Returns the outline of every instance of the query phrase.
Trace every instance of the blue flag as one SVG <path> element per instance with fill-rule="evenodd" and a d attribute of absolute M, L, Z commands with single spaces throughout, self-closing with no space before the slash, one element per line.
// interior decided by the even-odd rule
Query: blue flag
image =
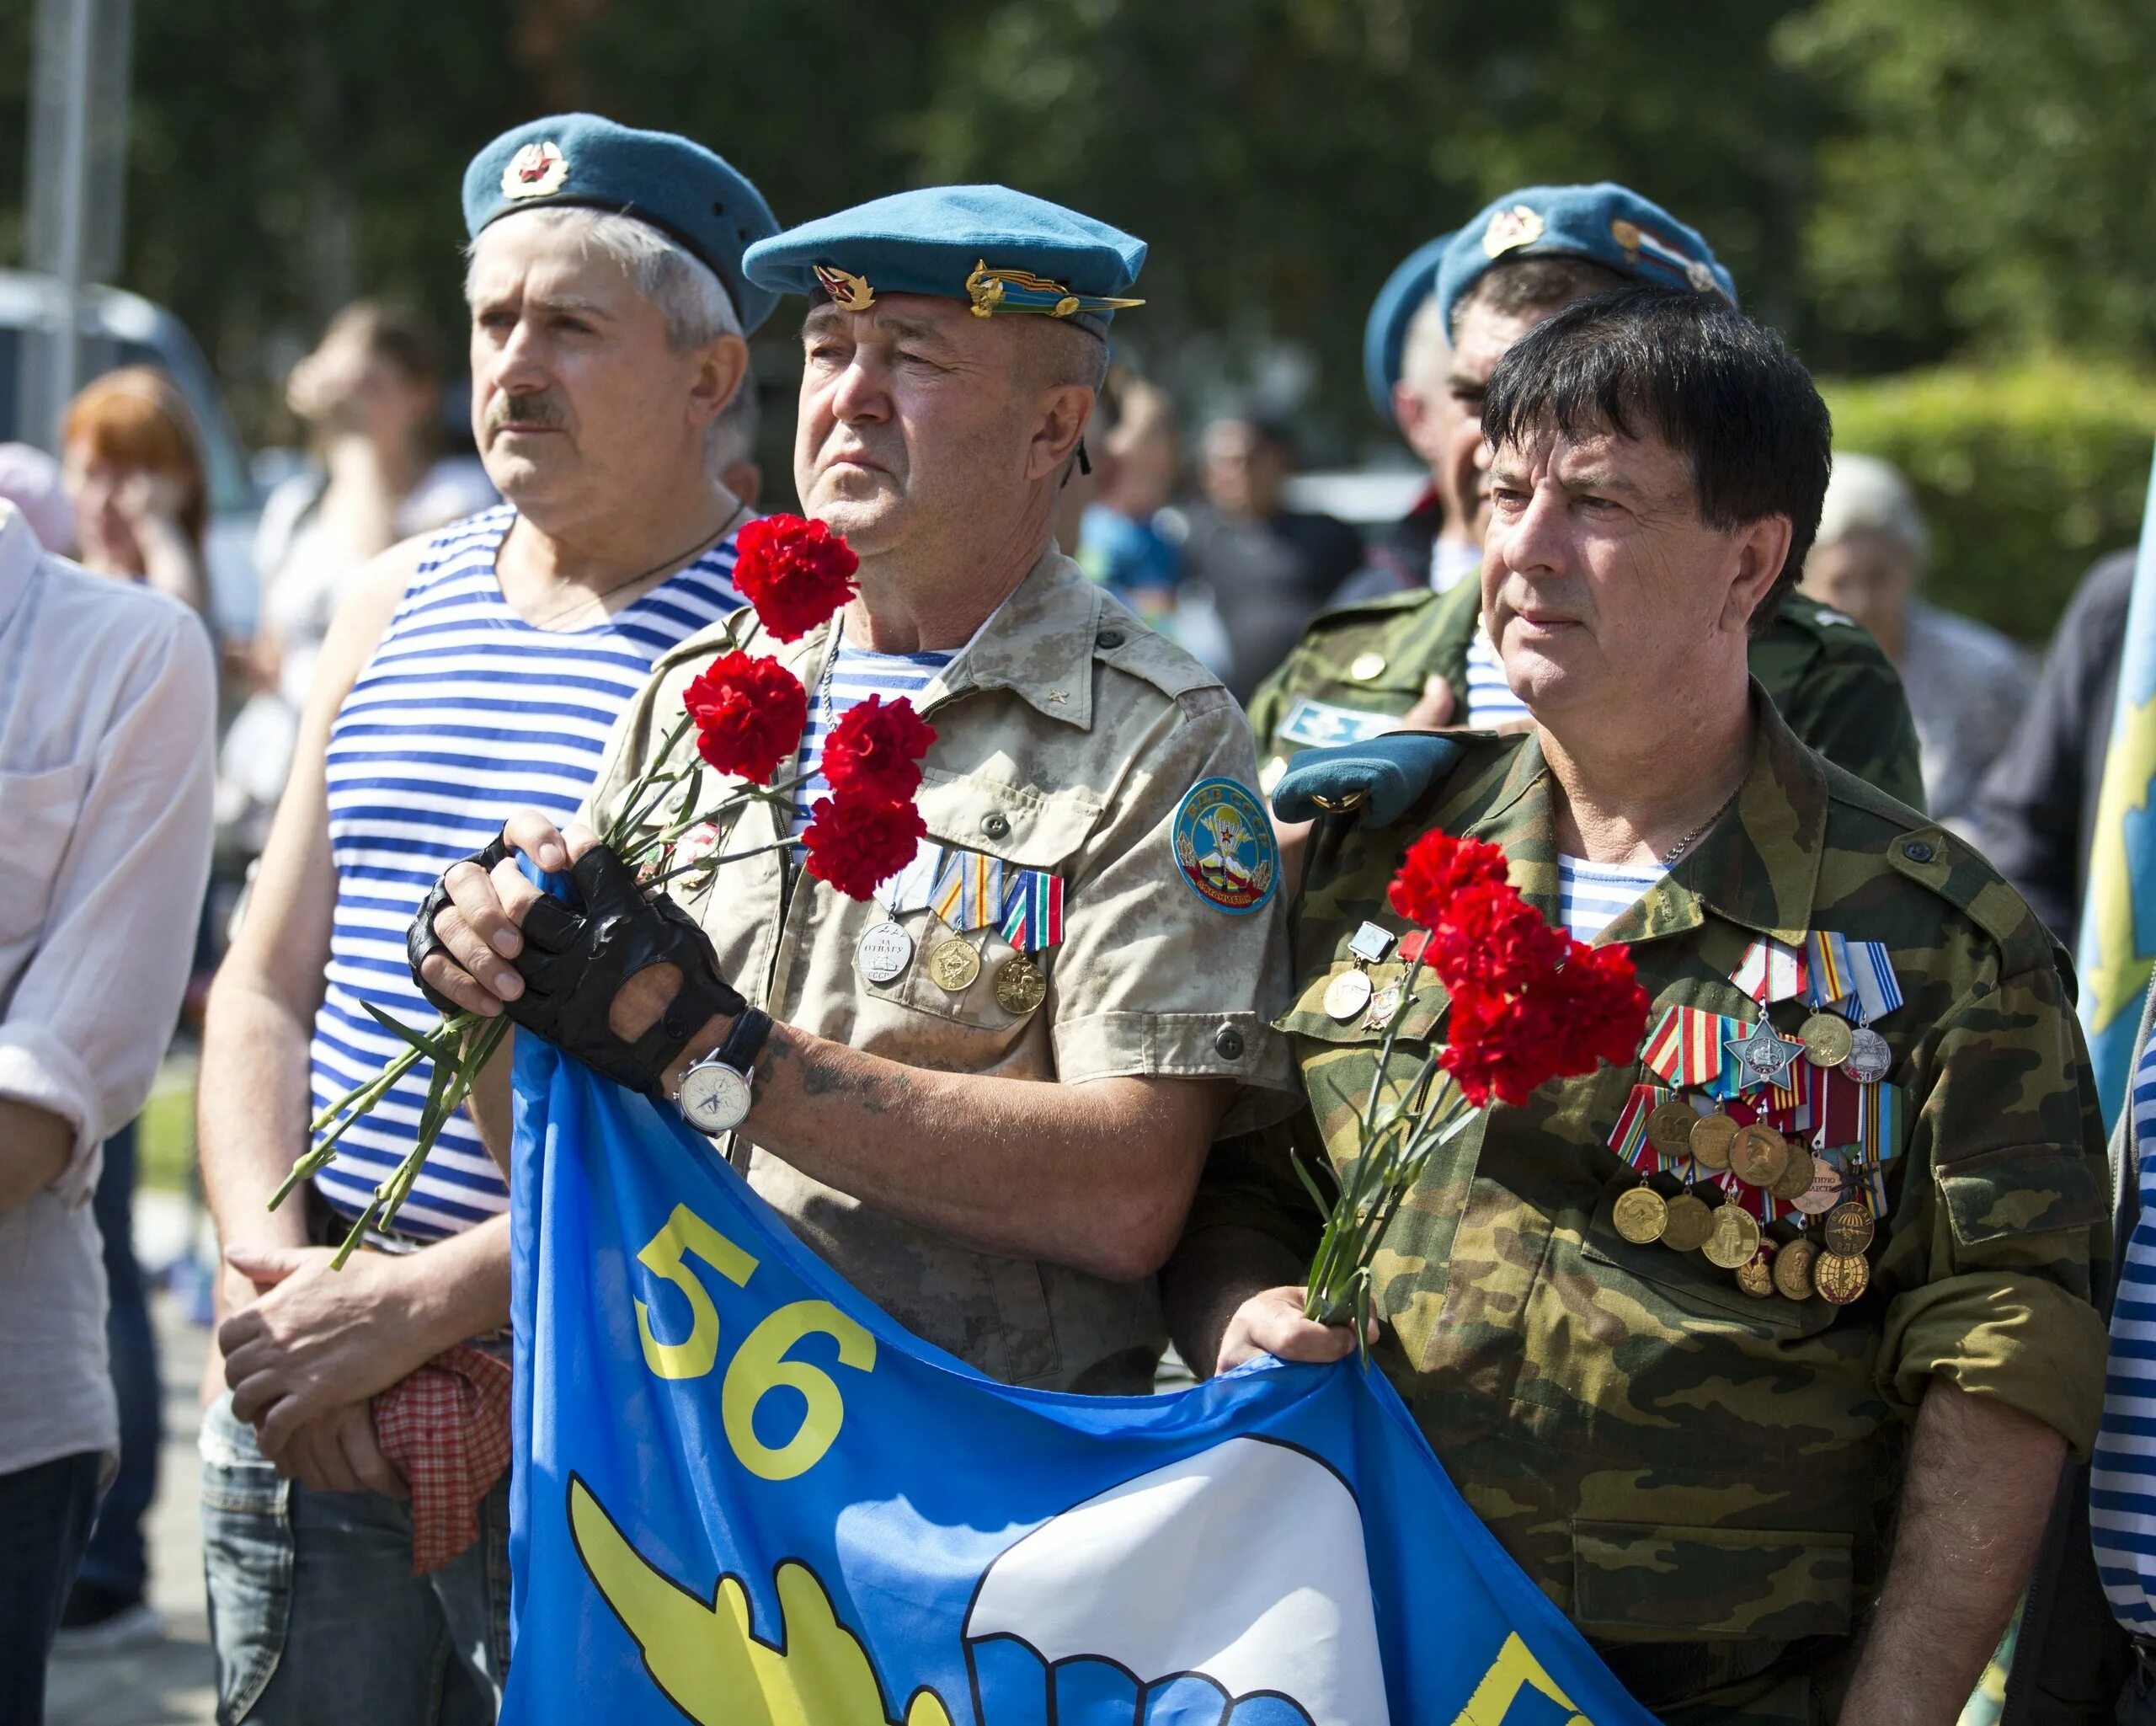
<path fill-rule="evenodd" d="M 2111 733 L 2100 786 L 2076 954 L 2080 986 L 2079 1009 L 2107 1129 L 2116 1124 L 2137 1051 L 2132 1042 L 2156 954 L 2156 478 L 2152 478 L 2135 569 Z"/>
<path fill-rule="evenodd" d="M 514 1288 L 517 1383 L 512 1549 L 514 1649 L 503 1719 L 512 1726 L 1652 1726 L 1588 1646 L 1460 1499 L 1381 1373 L 1264 1362 L 1178 1395 L 1098 1399 L 1002 1387 L 909 1334 L 822 1263 L 680 1119 L 526 1037 L 518 1039 Z"/>

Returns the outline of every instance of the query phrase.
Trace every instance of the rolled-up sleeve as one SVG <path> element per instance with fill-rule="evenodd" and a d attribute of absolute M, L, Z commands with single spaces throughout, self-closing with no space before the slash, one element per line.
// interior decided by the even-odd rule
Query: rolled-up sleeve
<path fill-rule="evenodd" d="M 141 1109 L 172 1033 L 188 975 L 211 858 L 216 683 L 209 642 L 193 617 L 160 608 L 150 627 L 140 630 L 81 770 L 82 788 L 72 824 L 60 847 L 42 920 L 0 1015 L 0 1097 L 35 1106 L 66 1119 L 74 1132 L 73 1154 L 51 1189 L 67 1204 L 85 1202 L 95 1181 L 99 1144 Z"/>
<path fill-rule="evenodd" d="M 2108 1338 L 2091 1297 L 2091 1264 L 2108 1218 L 2101 1121 L 2078 1027 L 2056 970 L 2047 964 L 2004 979 L 1983 975 L 1911 1063 L 1909 1170 L 1880 1270 L 1890 1293 L 1879 1365 L 1880 1390 L 1894 1405 L 1913 1410 L 1934 1376 L 2015 1408 L 2056 1428 L 2083 1456 L 2093 1444 L 2103 1399 Z"/>

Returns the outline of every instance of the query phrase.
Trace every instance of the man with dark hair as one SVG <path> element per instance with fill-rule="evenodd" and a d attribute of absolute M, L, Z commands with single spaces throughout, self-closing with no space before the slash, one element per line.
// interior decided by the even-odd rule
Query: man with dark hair
<path fill-rule="evenodd" d="M 2103 1207 L 2101 1125 L 2054 943 L 1973 850 L 1801 744 L 1747 666 L 1755 621 L 1795 577 L 1816 526 L 1828 471 L 1828 417 L 1802 367 L 1774 336 L 1705 294 L 1644 287 L 1572 305 L 1521 339 L 1494 371 L 1484 406 L 1493 518 L 1480 587 L 1504 676 L 1533 719 L 1529 733 L 1387 740 L 1387 753 L 1419 752 L 1428 783 L 1380 813 L 1353 750 L 1315 752 L 1281 783 L 1278 814 L 1318 820 L 1295 932 L 1299 997 L 1287 1016 L 1311 1107 L 1285 1129 L 1215 1157 L 1167 1281 L 1183 1357 L 1224 1371 L 1262 1350 L 1298 1360 L 1338 1359 L 1355 1339 L 1304 1318 L 1299 1280 L 1316 1232 L 1289 1157 L 1341 1165 L 1359 1154 L 1356 1114 L 1378 1078 L 1404 1087 L 1444 1034 L 1445 990 L 1419 970 L 1389 1050 L 1383 1022 L 1334 1010 L 1350 969 L 1396 1002 L 1408 981 L 1386 889 L 1406 847 L 1433 829 L 1501 846 L 1519 891 L 1579 941 L 1626 943 L 1652 1004 L 1638 1062 L 1551 1083 L 1444 1144 L 1382 1236 L 1373 1265 L 1378 1355 L 1467 1501 L 1646 1707 L 1668 1721 L 1954 1721 L 2026 1583 L 2068 1449 L 2086 1451 L 2103 1398 L 2105 1336 L 2089 1296 Z"/>
<path fill-rule="evenodd" d="M 1735 286 L 1701 235 L 1628 188 L 1607 184 L 1526 188 L 1498 199 L 1458 232 L 1434 259 L 1425 247 L 1381 293 L 1365 355 L 1373 390 L 1393 366 L 1392 413 L 1432 474 L 1433 519 L 1444 524 L 1423 562 L 1428 585 L 1340 607 L 1321 616 L 1250 701 L 1262 777 L 1274 784 L 1298 749 L 1364 740 L 1403 724 L 1519 727 L 1528 717 L 1501 675 L 1471 573 L 1490 521 L 1486 457 L 1479 421 L 1484 391 L 1497 364 L 1513 342 L 1569 303 L 1634 282 L 1676 286 L 1734 306 Z M 1799 595 L 1762 613 L 1751 668 L 1799 738 L 1893 796 L 1920 809 L 1923 792 L 1913 725 L 1892 664 L 1858 624 Z"/>

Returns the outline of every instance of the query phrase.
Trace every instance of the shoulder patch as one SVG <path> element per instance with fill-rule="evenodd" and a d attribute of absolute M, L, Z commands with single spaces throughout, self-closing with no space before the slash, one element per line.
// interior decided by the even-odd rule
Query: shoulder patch
<path fill-rule="evenodd" d="M 1176 810 L 1171 826 L 1171 840 L 1178 871 L 1195 895 L 1231 916 L 1257 911 L 1270 901 L 1278 885 L 1280 858 L 1270 822 L 1256 794 L 1234 779 L 1216 777 L 1203 779 L 1191 788 Z"/>

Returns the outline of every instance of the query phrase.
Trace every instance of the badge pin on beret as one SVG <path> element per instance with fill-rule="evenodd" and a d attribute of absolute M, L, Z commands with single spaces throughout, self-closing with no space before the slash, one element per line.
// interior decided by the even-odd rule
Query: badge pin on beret
<path fill-rule="evenodd" d="M 1491 218 L 1481 243 L 1486 255 L 1494 259 L 1508 251 L 1532 243 L 1544 233 L 1545 223 L 1539 213 L 1523 203 L 1497 212 Z"/>
<path fill-rule="evenodd" d="M 841 310 L 851 313 L 866 312 L 876 304 L 874 291 L 864 278 L 829 265 L 819 263 L 812 265 L 813 274 L 834 304 Z"/>
<path fill-rule="evenodd" d="M 513 200 L 548 195 L 558 190 L 566 181 L 568 169 L 568 159 L 552 141 L 540 141 L 520 146 L 504 169 L 500 184 L 502 194 Z"/>

